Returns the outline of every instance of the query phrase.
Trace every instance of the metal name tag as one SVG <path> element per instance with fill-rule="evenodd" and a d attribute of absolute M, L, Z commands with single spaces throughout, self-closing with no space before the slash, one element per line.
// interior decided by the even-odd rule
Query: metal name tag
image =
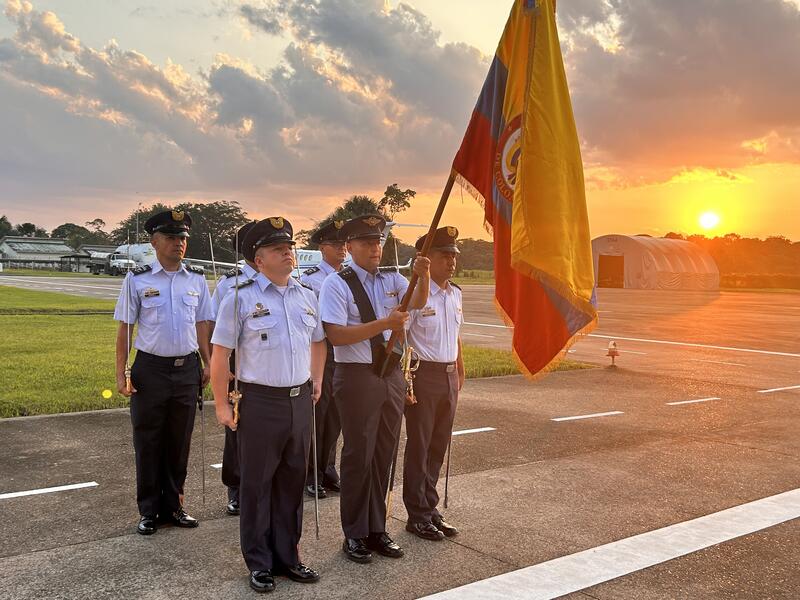
<path fill-rule="evenodd" d="M 144 292 L 144 297 L 146 298 L 158 296 L 160 295 L 160 291 L 158 289 L 152 288 L 147 288 Z"/>
<path fill-rule="evenodd" d="M 389 297 L 396 297 L 398 296 L 398 292 L 396 291 L 387 291 L 386 294 Z"/>

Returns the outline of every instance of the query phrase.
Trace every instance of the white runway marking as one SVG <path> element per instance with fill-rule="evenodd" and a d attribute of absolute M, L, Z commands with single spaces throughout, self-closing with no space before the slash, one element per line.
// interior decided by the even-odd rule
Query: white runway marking
<path fill-rule="evenodd" d="M 465 332 L 461 335 L 488 338 L 494 338 L 497 336 L 492 335 L 478 334 L 466 332 Z"/>
<path fill-rule="evenodd" d="M 781 391 L 797 389 L 800 389 L 800 385 L 795 385 L 797 386 L 792 386 L 776 388 L 764 390 L 758 390 L 757 393 L 771 393 Z"/>
<path fill-rule="evenodd" d="M 622 411 L 613 411 L 609 412 L 591 414 L 566 417 L 553 418 L 550 420 L 557 422 L 576 420 L 592 418 L 599 417 L 612 416 L 624 414 Z"/>
<path fill-rule="evenodd" d="M 0 494 L 0 500 L 28 496 L 64 491 L 86 488 L 99 486 L 98 482 L 85 482 L 87 483 L 72 484 L 54 487 L 15 492 Z"/>
<path fill-rule="evenodd" d="M 221 469 L 222 467 L 222 463 L 217 463 L 219 464 L 215 464 L 209 465 L 213 468 L 217 469 Z"/>
<path fill-rule="evenodd" d="M 494 431 L 497 429 L 496 428 L 490 427 L 484 427 L 480 428 L 470 429 L 465 430 L 453 431 L 452 434 L 454 436 L 467 434 L 483 432 Z"/>
<path fill-rule="evenodd" d="M 680 401 L 674 402 L 670 402 L 666 403 L 667 405 L 674 406 L 678 405 L 698 403 L 710 401 L 720 400 L 722 398 L 716 397 L 710 397 L 708 398 L 699 399 L 693 400 Z"/>
<path fill-rule="evenodd" d="M 800 488 L 715 513 L 624 539 L 432 595 L 426 598 L 433 600 L 547 600 L 582 590 L 700 550 L 792 520 L 800 517 Z"/>
<path fill-rule="evenodd" d="M 626 353 L 640 355 L 647 355 L 647 353 L 643 352 L 634 351 L 624 350 L 619 350 L 620 353 Z"/>
<path fill-rule="evenodd" d="M 739 363 L 735 363 L 722 361 L 718 361 L 701 359 L 689 359 L 696 362 L 701 362 L 719 364 L 727 365 L 732 366 L 746 367 L 747 365 Z"/>
<path fill-rule="evenodd" d="M 800 354 L 762 350 L 733 347 L 720 346 L 683 342 L 624 337 L 615 335 L 588 334 L 588 337 L 592 337 L 605 339 L 629 341 L 670 345 L 690 347 L 703 348 L 732 351 L 761 354 L 792 357 L 800 358 Z"/>

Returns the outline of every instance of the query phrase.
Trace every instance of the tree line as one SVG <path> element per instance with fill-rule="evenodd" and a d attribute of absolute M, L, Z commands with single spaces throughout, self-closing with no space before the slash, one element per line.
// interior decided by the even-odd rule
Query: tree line
<path fill-rule="evenodd" d="M 168 206 L 159 202 L 131 213 L 112 230 L 107 231 L 107 224 L 100 217 L 83 224 L 65 223 L 48 232 L 43 228 L 32 223 L 11 224 L 5 215 L 0 216 L 0 238 L 7 235 L 64 238 L 71 247 L 76 248 L 82 244 L 115 245 L 148 241 L 143 227 L 146 220 L 155 213 L 170 209 L 187 211 L 193 218 L 192 235 L 188 242 L 187 255 L 196 258 L 210 260 L 209 233 L 213 239 L 215 259 L 231 263 L 234 257 L 233 241 L 236 230 L 249 220 L 247 213 L 235 201 L 218 201 L 207 203 L 182 203 L 176 206 Z M 710 238 L 703 235 L 686 235 L 670 232 L 664 237 L 686 240 L 700 246 L 714 258 L 724 281 L 736 287 L 737 278 L 757 276 L 777 276 L 792 279 L 785 287 L 799 287 L 791 282 L 800 279 L 800 242 L 794 242 L 783 236 L 770 236 L 765 239 L 744 237 L 734 233 Z M 379 200 L 365 195 L 353 195 L 315 224 L 313 228 L 294 232 L 300 247 L 316 248 L 309 238 L 315 229 L 334 220 L 345 220 L 364 214 L 379 213 L 391 221 L 410 206 L 416 192 L 410 189 L 402 190 L 395 184 L 391 184 Z M 459 272 L 474 270 L 491 271 L 494 267 L 493 242 L 468 238 L 460 240 Z M 416 254 L 414 247 L 397 239 L 390 233 L 385 247 L 383 265 L 404 264 Z"/>

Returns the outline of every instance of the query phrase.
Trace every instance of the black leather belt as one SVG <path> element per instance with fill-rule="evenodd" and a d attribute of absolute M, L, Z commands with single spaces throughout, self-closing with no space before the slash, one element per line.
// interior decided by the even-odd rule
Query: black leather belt
<path fill-rule="evenodd" d="M 452 373 L 456 371 L 456 362 L 444 363 L 419 360 L 419 366 L 424 368 L 441 372 Z"/>
<path fill-rule="evenodd" d="M 241 384 L 245 390 L 249 387 L 254 389 L 256 391 L 275 396 L 290 397 L 290 398 L 299 396 L 304 386 L 310 385 L 311 381 L 309 381 L 298 386 L 286 387 L 277 387 L 245 382 L 241 382 Z"/>
<path fill-rule="evenodd" d="M 176 357 L 163 357 L 139 350 L 137 352 L 137 357 L 141 356 L 148 361 L 167 366 L 180 367 L 190 363 L 192 360 L 197 358 L 197 353 L 191 353 L 184 356 Z"/>

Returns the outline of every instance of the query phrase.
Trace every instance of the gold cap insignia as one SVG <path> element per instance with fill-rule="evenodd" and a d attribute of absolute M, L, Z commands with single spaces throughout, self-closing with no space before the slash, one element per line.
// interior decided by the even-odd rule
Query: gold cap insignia
<path fill-rule="evenodd" d="M 171 214 L 174 221 L 180 222 L 184 220 L 184 211 L 177 211 L 173 210 Z"/>
<path fill-rule="evenodd" d="M 458 235 L 458 231 L 455 227 L 449 226 L 446 229 L 448 236 L 452 238 L 456 238 Z"/>
<path fill-rule="evenodd" d="M 344 221 L 342 220 L 336 220 L 333 222 L 334 226 L 337 230 L 342 228 L 344 224 Z"/>
<path fill-rule="evenodd" d="M 375 216 L 364 219 L 363 218 L 363 223 L 371 227 L 374 227 L 378 225 L 381 221 L 382 220 Z"/>
<path fill-rule="evenodd" d="M 269 221 L 272 226 L 276 229 L 283 229 L 284 225 L 284 219 L 281 217 L 272 217 L 274 218 L 269 218 Z"/>

